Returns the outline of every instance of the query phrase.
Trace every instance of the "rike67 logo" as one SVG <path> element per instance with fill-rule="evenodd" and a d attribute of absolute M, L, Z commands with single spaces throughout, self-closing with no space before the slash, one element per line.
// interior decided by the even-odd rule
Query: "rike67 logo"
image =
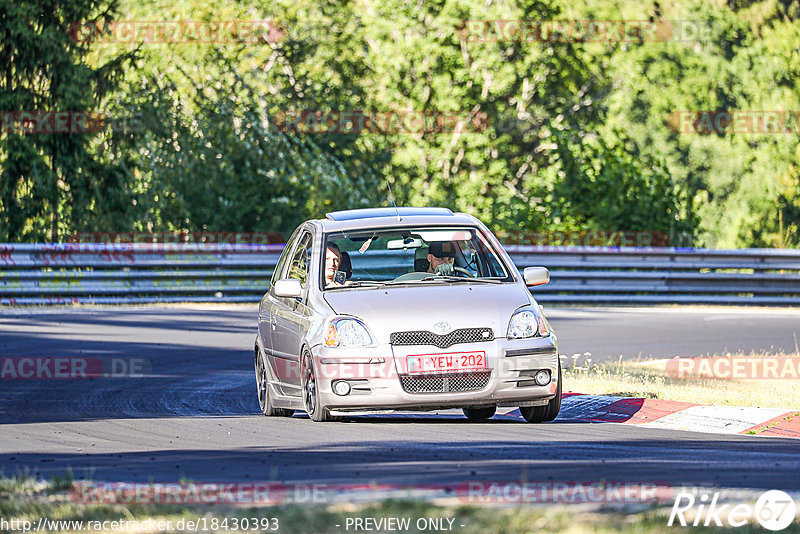
<path fill-rule="evenodd" d="M 730 504 L 718 504 L 720 493 L 709 494 L 705 493 L 698 495 L 686 492 L 677 492 L 667 526 L 672 526 L 677 522 L 681 526 L 691 525 L 695 526 L 740 527 L 746 524 L 756 522 L 766 529 L 773 531 L 779 531 L 787 528 L 795 520 L 796 506 L 791 496 L 781 490 L 771 490 L 762 494 L 753 505 L 748 503 Z"/>

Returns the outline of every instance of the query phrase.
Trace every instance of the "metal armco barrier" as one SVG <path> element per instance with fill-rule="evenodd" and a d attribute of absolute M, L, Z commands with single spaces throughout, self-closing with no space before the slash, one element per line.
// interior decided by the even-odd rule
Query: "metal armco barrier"
<path fill-rule="evenodd" d="M 282 245 L 214 244 L 0 244 L 0 305 L 109 304 L 175 302 L 257 302 L 267 289 L 272 272 L 282 250 Z M 508 250 L 518 268 L 541 264 L 551 270 L 551 283 L 531 290 L 541 303 L 640 303 L 688 303 L 800 305 L 800 250 L 760 249 L 724 250 L 663 248 L 508 246 Z M 370 256 L 369 265 L 354 263 L 354 269 L 364 268 L 377 273 L 391 260 L 392 252 Z"/>

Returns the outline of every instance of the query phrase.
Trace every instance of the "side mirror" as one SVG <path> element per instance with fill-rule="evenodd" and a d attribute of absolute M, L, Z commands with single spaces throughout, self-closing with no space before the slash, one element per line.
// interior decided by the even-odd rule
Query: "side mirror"
<path fill-rule="evenodd" d="M 302 298 L 302 285 L 300 281 L 296 279 L 281 279 L 276 282 L 274 288 L 274 292 L 277 297 L 286 298 Z"/>
<path fill-rule="evenodd" d="M 550 277 L 548 269 L 544 267 L 526 267 L 523 272 L 523 277 L 527 286 L 537 286 L 549 283 Z"/>

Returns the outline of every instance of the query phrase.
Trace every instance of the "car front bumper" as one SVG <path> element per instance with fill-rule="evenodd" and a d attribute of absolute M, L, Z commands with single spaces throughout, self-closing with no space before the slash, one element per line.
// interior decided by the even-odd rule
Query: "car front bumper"
<path fill-rule="evenodd" d="M 317 388 L 320 401 L 331 410 L 346 411 L 412 409 L 427 410 L 473 406 L 527 406 L 544 404 L 556 395 L 558 383 L 558 350 L 555 335 L 545 337 L 516 340 L 497 338 L 493 341 L 455 345 L 445 349 L 428 346 L 403 346 L 381 345 L 365 348 L 333 348 L 318 346 L 311 350 L 316 368 Z M 428 392 L 411 392 L 415 387 L 408 387 L 418 375 L 410 375 L 401 371 L 406 356 L 414 354 L 429 354 L 482 351 L 486 353 L 488 379 L 482 377 L 477 382 L 468 377 L 474 371 L 466 372 L 433 373 L 424 376 L 435 379 L 447 379 L 448 384 L 463 383 L 478 384 L 479 388 L 466 391 Z M 551 382 L 543 386 L 534 385 L 532 374 L 543 369 L 550 371 Z M 332 391 L 332 384 L 337 380 L 346 380 L 350 385 L 350 394 L 340 396 Z"/>

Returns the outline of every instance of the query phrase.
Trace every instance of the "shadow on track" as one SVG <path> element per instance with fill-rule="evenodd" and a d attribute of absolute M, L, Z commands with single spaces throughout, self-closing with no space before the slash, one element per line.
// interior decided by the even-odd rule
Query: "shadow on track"
<path fill-rule="evenodd" d="M 21 473 L 49 478 L 70 469 L 76 479 L 108 481 L 175 483 L 182 479 L 198 482 L 234 482 L 238 481 L 352 484 L 368 482 L 402 484 L 431 484 L 508 481 L 558 481 L 591 482 L 600 480 L 677 485 L 798 490 L 796 474 L 800 466 L 800 443 L 779 439 L 747 442 L 739 439 L 691 440 L 677 439 L 596 441 L 551 441 L 529 442 L 493 440 L 438 442 L 421 441 L 343 442 L 324 445 L 305 445 L 299 442 L 296 447 L 246 447 L 231 449 L 175 449 L 102 454 L 28 453 L 0 454 L 0 463 L 6 476 Z"/>

